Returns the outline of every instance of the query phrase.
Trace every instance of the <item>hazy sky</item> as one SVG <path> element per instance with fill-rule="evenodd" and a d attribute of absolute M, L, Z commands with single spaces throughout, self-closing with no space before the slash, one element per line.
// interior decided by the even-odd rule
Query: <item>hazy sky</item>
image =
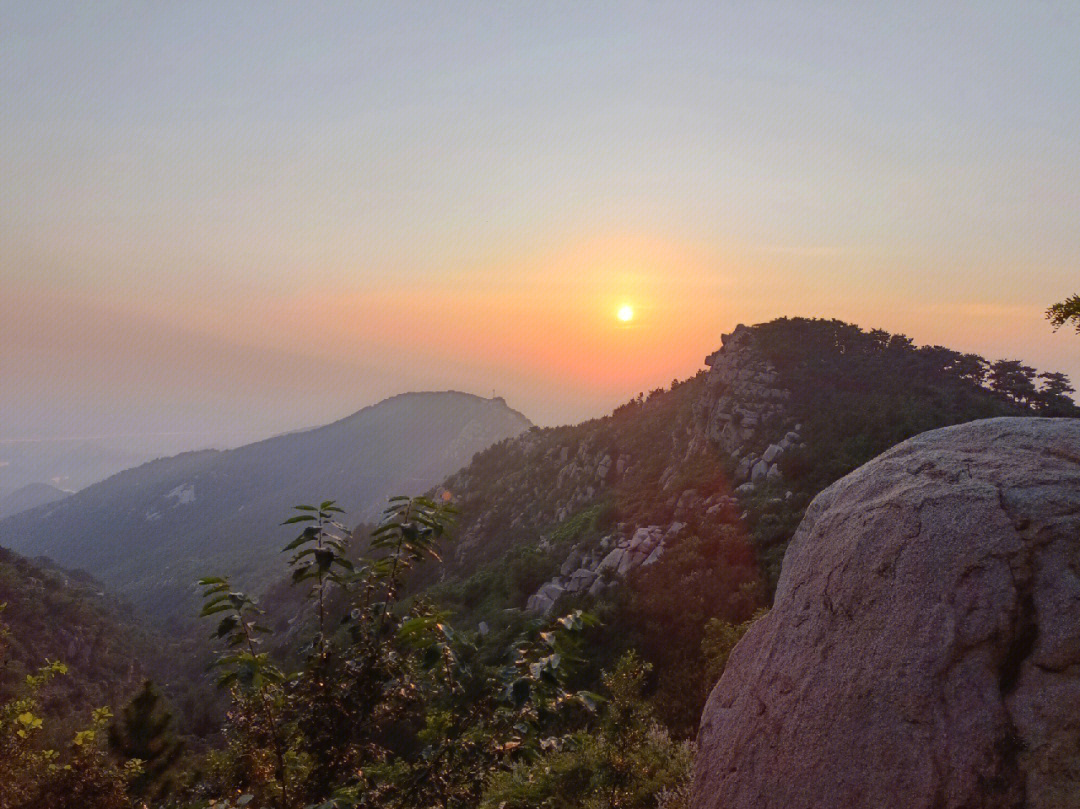
<path fill-rule="evenodd" d="M 39 2 L 0 2 L 0 439 L 167 431 L 250 435 L 318 423 L 402 390 L 458 388 L 490 396 L 493 389 L 540 424 L 562 423 L 600 414 L 637 393 L 692 374 L 732 326 L 787 315 L 835 317 L 994 357 L 1014 357 L 1080 378 L 1080 337 L 1050 331 L 1042 310 L 1080 288 L 1080 3 L 1014 3 L 437 3 Z M 614 312 L 625 303 L 637 311 L 630 326 L 620 326 Z"/>

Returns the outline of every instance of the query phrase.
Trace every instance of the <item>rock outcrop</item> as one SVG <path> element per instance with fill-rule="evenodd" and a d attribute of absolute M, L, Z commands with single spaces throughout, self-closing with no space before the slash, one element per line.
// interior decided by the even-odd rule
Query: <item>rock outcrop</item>
<path fill-rule="evenodd" d="M 622 577 L 635 568 L 647 567 L 659 560 L 665 550 L 665 543 L 685 527 L 682 522 L 674 522 L 666 527 L 652 525 L 639 528 L 629 538 L 619 538 L 614 535 L 602 538 L 599 547 L 583 555 L 581 549 L 576 547 L 566 559 L 560 569 L 559 575 L 543 584 L 527 601 L 526 612 L 550 614 L 561 596 L 583 593 L 596 596 L 617 584 L 617 577 Z M 696 495 L 691 489 L 686 493 Z"/>
<path fill-rule="evenodd" d="M 738 643 L 702 717 L 693 805 L 697 809 L 814 809 L 872 807 L 923 809 L 1080 806 L 1080 419 L 1001 418 L 932 431 L 902 443 L 829 487 L 814 500 L 787 551 L 773 609 Z"/>
<path fill-rule="evenodd" d="M 698 428 L 704 436 L 736 461 L 734 484 L 741 484 L 739 494 L 751 494 L 759 486 L 781 480 L 782 474 L 777 462 L 786 451 L 802 443 L 800 432 L 802 425 L 795 424 L 786 407 L 792 393 L 783 386 L 776 368 L 757 350 L 752 329 L 740 324 L 731 333 L 722 335 L 722 348 L 704 360 L 709 367 L 706 395 L 695 405 Z"/>

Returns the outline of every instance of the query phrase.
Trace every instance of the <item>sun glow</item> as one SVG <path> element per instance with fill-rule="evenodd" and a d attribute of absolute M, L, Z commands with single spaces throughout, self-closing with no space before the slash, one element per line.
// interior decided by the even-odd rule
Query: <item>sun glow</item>
<path fill-rule="evenodd" d="M 632 307 L 628 305 L 624 305 L 618 309 L 617 316 L 618 320 L 625 323 L 631 321 L 634 316 L 634 311 Z"/>

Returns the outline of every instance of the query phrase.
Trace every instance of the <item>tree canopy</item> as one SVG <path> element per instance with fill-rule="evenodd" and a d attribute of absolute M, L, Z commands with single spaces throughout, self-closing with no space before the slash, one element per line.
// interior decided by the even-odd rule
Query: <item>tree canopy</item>
<path fill-rule="evenodd" d="M 1076 331 L 1080 334 L 1080 295 L 1075 294 L 1070 296 L 1063 301 L 1052 305 L 1047 310 L 1046 315 L 1056 330 L 1066 324 L 1071 322 L 1075 327 Z"/>

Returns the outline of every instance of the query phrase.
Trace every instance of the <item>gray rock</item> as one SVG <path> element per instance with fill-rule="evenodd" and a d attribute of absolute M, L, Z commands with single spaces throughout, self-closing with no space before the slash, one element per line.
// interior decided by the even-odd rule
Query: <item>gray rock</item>
<path fill-rule="evenodd" d="M 616 570 L 621 564 L 626 553 L 625 549 L 617 547 L 609 552 L 601 561 L 597 567 L 597 572 L 602 572 L 610 570 Z"/>
<path fill-rule="evenodd" d="M 578 593 L 588 589 L 597 578 L 597 573 L 587 568 L 580 568 L 571 575 L 567 590 L 570 592 Z"/>
<path fill-rule="evenodd" d="M 759 460 L 754 466 L 751 475 L 751 481 L 755 484 L 762 482 L 768 477 L 769 465 L 763 460 Z"/>
<path fill-rule="evenodd" d="M 649 566 L 655 563 L 661 557 L 665 550 L 664 544 L 658 544 L 649 555 L 642 563 L 643 567 Z"/>
<path fill-rule="evenodd" d="M 549 599 L 553 602 L 557 601 L 566 591 L 562 583 L 553 580 L 548 582 L 541 586 L 537 593 Z"/>
<path fill-rule="evenodd" d="M 684 515 L 695 509 L 702 499 L 698 492 L 693 489 L 689 489 L 682 492 L 675 506 L 675 513 L 678 515 Z"/>
<path fill-rule="evenodd" d="M 578 568 L 581 563 L 582 558 L 582 554 L 576 550 L 569 555 L 560 568 L 560 575 L 564 577 L 570 576 L 573 571 Z"/>
<path fill-rule="evenodd" d="M 629 550 L 634 550 L 650 539 L 650 532 L 648 527 L 642 527 L 637 529 L 631 538 L 627 546 Z"/>
<path fill-rule="evenodd" d="M 554 602 L 548 597 L 540 593 L 536 593 L 529 597 L 526 606 L 526 611 L 532 613 L 539 613 L 548 614 L 554 605 Z"/>
<path fill-rule="evenodd" d="M 782 474 L 777 464 L 773 463 L 769 469 L 766 478 L 769 482 L 773 482 L 781 478 Z"/>
<path fill-rule="evenodd" d="M 742 496 L 752 494 L 755 489 L 755 485 L 751 482 L 747 482 L 742 484 L 735 489 L 735 493 Z"/>
<path fill-rule="evenodd" d="M 606 479 L 612 467 L 612 460 L 610 455 L 605 455 L 598 465 L 596 471 L 596 476 L 602 481 Z"/>
<path fill-rule="evenodd" d="M 1044 809 L 1080 805 L 1080 775 L 1073 752 L 1080 747 L 1080 514 L 1080 419 L 992 419 L 929 432 L 904 442 L 826 489 L 811 504 L 786 553 L 773 608 L 738 644 L 705 709 L 700 730 L 692 807 L 699 809 L 826 809 L 846 807 L 910 807 L 914 809 Z"/>
<path fill-rule="evenodd" d="M 776 444 L 771 444 L 762 455 L 762 460 L 768 464 L 773 464 L 783 451 L 782 447 Z"/>
<path fill-rule="evenodd" d="M 749 478 L 754 460 L 751 456 L 747 456 L 740 461 L 737 466 L 734 474 L 736 481 L 743 482 Z"/>

